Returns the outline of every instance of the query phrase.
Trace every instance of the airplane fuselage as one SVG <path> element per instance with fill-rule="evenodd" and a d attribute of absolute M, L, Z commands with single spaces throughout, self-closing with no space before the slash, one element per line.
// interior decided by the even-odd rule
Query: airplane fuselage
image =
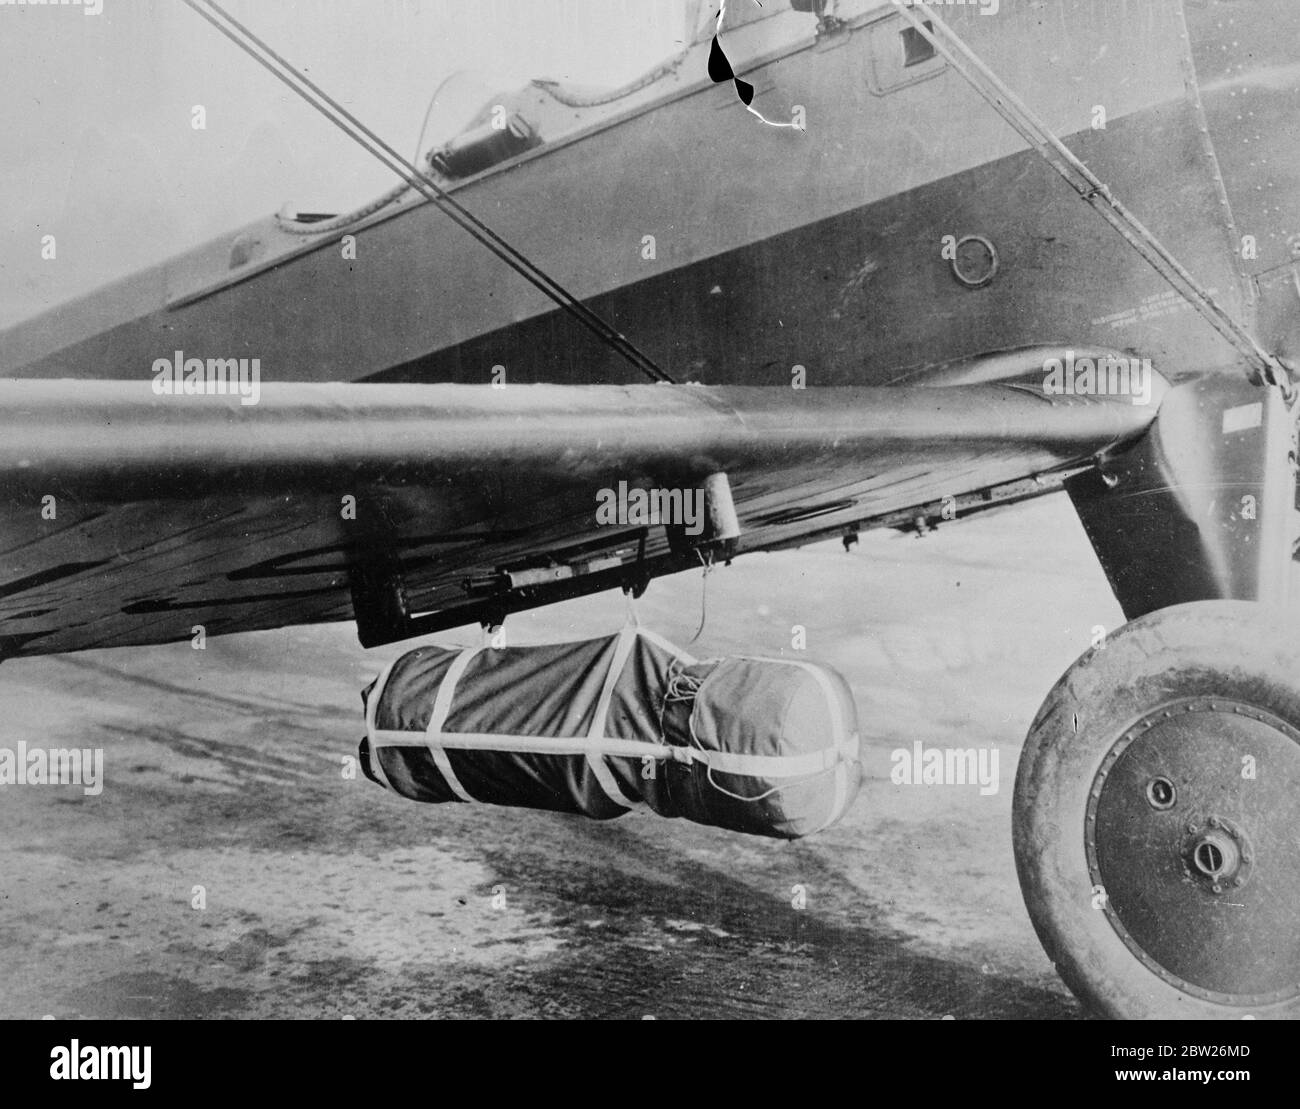
<path fill-rule="evenodd" d="M 775 123 L 799 118 L 804 128 L 767 126 L 707 75 L 707 39 L 687 50 L 675 70 L 611 103 L 579 108 L 563 88 L 538 83 L 501 100 L 539 132 L 540 145 L 445 186 L 461 202 L 616 326 L 679 382 L 786 385 L 800 371 L 809 386 L 894 383 L 956 358 L 1032 344 L 1092 345 L 1140 353 L 1171 379 L 1227 367 L 1236 355 L 938 56 L 908 63 L 907 24 L 892 3 L 841 4 L 842 22 L 819 30 L 814 16 L 789 10 L 722 35 L 739 73 L 756 88 L 755 107 Z M 638 373 L 453 224 L 433 205 L 413 194 L 344 228 L 312 235 L 268 219 L 0 334 L 0 365 L 7 376 L 140 378 L 179 348 L 200 358 L 259 358 L 267 381 L 636 382 Z M 1254 325 L 1262 345 L 1286 355 L 1298 338 L 1294 250 L 1300 247 L 1300 158 L 1289 136 L 1300 83 L 1300 9 L 1282 0 L 1252 5 L 1151 3 L 1085 0 L 1049 6 L 1005 3 L 991 16 L 976 6 L 943 9 L 957 31 L 1230 311 Z"/>

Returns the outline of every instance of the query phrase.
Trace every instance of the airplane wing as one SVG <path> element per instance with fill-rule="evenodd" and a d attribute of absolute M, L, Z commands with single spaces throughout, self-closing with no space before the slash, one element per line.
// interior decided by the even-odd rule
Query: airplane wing
<path fill-rule="evenodd" d="M 1120 398 L 1044 395 L 1041 387 L 1003 382 L 875 388 L 512 385 L 264 384 L 258 404 L 242 405 L 238 396 L 157 396 L 149 382 L 12 380 L 0 387 L 0 657 L 184 640 L 201 624 L 207 635 L 355 618 L 367 646 L 438 628 L 498 620 L 504 613 L 699 565 L 706 554 L 662 528 L 597 520 L 599 491 L 626 488 L 693 489 L 711 474 L 727 474 L 742 532 L 727 556 L 839 533 L 942 499 L 1090 464 L 1097 454 L 1141 435 L 1157 409 Z"/>

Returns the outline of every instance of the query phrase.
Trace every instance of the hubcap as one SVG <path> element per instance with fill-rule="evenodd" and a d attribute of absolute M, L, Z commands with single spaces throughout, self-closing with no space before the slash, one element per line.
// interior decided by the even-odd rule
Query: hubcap
<path fill-rule="evenodd" d="M 1245 1006 L 1268 1004 L 1300 996 L 1300 929 L 1295 922 L 1300 899 L 1300 732 L 1279 718 L 1245 704 L 1219 698 L 1195 698 L 1163 706 L 1132 726 L 1108 753 L 1092 785 L 1086 819 L 1086 848 L 1093 884 L 1106 892 L 1099 902 L 1119 936 L 1148 968 L 1186 993 L 1217 1003 Z"/>

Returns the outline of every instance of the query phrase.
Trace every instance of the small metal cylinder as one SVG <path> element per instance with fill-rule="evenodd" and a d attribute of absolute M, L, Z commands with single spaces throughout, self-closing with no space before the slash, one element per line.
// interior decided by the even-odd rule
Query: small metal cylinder
<path fill-rule="evenodd" d="M 741 533 L 740 525 L 727 475 L 721 471 L 707 476 L 704 482 L 707 539 L 713 542 L 737 540 Z"/>

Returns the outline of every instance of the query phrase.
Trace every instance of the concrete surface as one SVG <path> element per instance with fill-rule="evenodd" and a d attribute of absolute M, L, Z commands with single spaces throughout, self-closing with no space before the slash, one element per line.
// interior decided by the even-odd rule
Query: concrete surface
<path fill-rule="evenodd" d="M 1021 739 L 1046 692 L 1101 626 L 1114 630 L 1123 620 L 1067 501 L 1059 496 L 915 537 L 869 534 L 852 554 L 834 544 L 740 560 L 708 577 L 706 625 L 695 654 L 790 652 L 793 626 L 806 627 L 807 655 L 833 664 L 850 680 L 859 704 L 870 778 L 842 823 L 799 844 L 770 841 L 635 814 L 610 823 L 479 806 L 425 806 L 405 801 L 342 769 L 362 733 L 359 689 L 407 644 L 364 652 L 347 625 L 211 639 L 201 652 L 187 644 L 8 662 L 0 670 L 0 745 L 104 748 L 105 788 L 95 797 L 74 786 L 0 787 L 0 938 L 8 964 L 0 982 L 0 1017 L 730 1017 L 1077 1018 L 1083 1014 L 1042 954 L 1019 896 L 1010 841 L 1011 791 Z M 890 753 L 917 740 L 929 746 L 998 748 L 999 789 L 892 784 Z M 510 619 L 511 642 L 605 634 L 623 622 L 623 599 L 609 594 Z M 639 606 L 645 623 L 683 645 L 700 622 L 701 578 L 697 572 L 655 582 Z M 434 637 L 434 642 L 469 643 L 476 628 Z"/>

